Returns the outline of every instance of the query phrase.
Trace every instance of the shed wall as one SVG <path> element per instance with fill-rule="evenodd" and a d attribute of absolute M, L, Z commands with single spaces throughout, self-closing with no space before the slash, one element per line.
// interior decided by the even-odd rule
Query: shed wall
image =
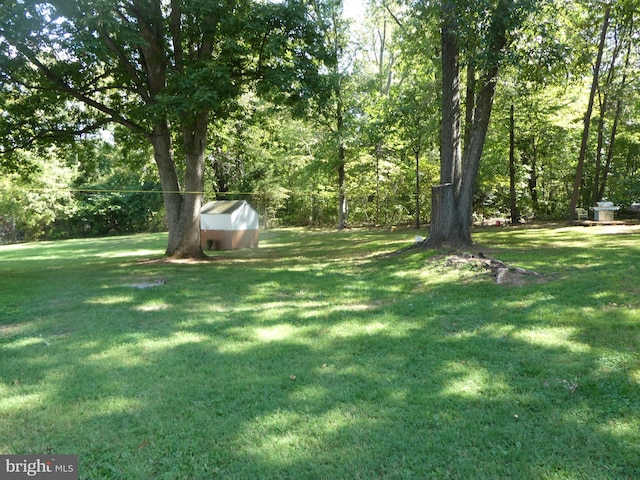
<path fill-rule="evenodd" d="M 211 230 L 201 229 L 201 245 L 204 250 L 210 249 L 208 240 L 212 241 L 211 246 L 211 250 L 232 250 L 244 248 L 254 248 L 258 247 L 259 237 L 259 229 L 241 230 Z"/>

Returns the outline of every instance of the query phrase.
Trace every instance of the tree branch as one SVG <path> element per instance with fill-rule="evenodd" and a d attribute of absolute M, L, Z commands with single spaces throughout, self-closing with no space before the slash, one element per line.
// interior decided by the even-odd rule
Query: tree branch
<path fill-rule="evenodd" d="M 405 27 L 404 26 L 402 23 L 391 10 L 386 1 L 384 1 L 383 4 L 384 7 L 390 15 L 391 17 L 397 25 L 401 28 Z"/>
<path fill-rule="evenodd" d="M 50 129 L 31 136 L 18 144 L 11 146 L 11 147 L 0 150 L 0 155 L 10 154 L 19 150 L 31 147 L 36 141 L 43 140 L 56 140 L 65 137 L 77 136 L 98 131 L 108 124 L 112 123 L 112 119 L 108 118 L 103 118 L 90 125 L 87 125 L 82 128 L 64 129 Z"/>
<path fill-rule="evenodd" d="M 135 132 L 140 133 L 147 134 L 146 130 L 142 127 L 134 122 L 122 116 L 115 110 L 91 98 L 70 86 L 61 78 L 39 60 L 33 52 L 16 42 L 15 45 L 18 50 L 23 55 L 48 79 L 61 91 L 69 95 L 79 101 L 105 114 L 112 119 L 112 121 L 118 123 Z"/>

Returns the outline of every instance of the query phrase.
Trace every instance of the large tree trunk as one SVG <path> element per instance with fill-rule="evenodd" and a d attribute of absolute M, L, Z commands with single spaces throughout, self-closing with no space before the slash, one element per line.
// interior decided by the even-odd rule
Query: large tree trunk
<path fill-rule="evenodd" d="M 441 245 L 450 239 L 452 232 L 456 230 L 453 226 L 455 214 L 454 188 L 452 183 L 444 184 L 432 186 L 432 201 L 431 224 L 428 238 L 426 241 L 428 245 L 433 247 Z"/>
<path fill-rule="evenodd" d="M 185 146 L 186 163 L 185 176 L 185 188 L 182 194 L 175 166 L 170 131 L 166 124 L 156 124 L 150 138 L 154 151 L 154 157 L 158 168 L 163 194 L 169 236 L 166 252 L 167 256 L 175 258 L 201 258 L 205 257 L 200 245 L 200 213 L 203 185 L 204 157 L 207 124 L 205 114 L 203 121 L 195 121 L 190 125 L 184 127 L 183 139 Z"/>
<path fill-rule="evenodd" d="M 465 152 L 463 166 L 463 176 L 459 195 L 457 201 L 457 209 L 459 218 L 458 223 L 461 230 L 457 237 L 464 239 L 466 245 L 472 245 L 471 229 L 473 202 L 473 196 L 478 171 L 490 120 L 498 73 L 498 66 L 494 66 L 485 77 L 481 88 L 477 95 L 475 120 L 468 147 Z"/>
<path fill-rule="evenodd" d="M 443 19 L 441 37 L 442 59 L 442 109 L 440 155 L 440 185 L 432 186 L 432 204 L 429 235 L 424 242 L 425 246 L 431 248 L 440 248 L 444 245 L 458 243 L 456 236 L 458 232 L 456 200 L 459 192 L 461 181 L 462 158 L 461 153 L 461 134 L 459 60 L 459 48 L 456 34 L 457 26 L 455 3 L 450 1 L 442 3 L 442 11 Z"/>
<path fill-rule="evenodd" d="M 192 121 L 184 121 L 183 132 L 183 140 L 186 159 L 185 180 L 185 188 L 180 219 L 180 242 L 172 252 L 167 252 L 170 256 L 178 258 L 205 258 L 200 241 L 200 215 L 204 185 L 205 150 L 207 141 L 208 115 L 205 111 L 197 114 Z"/>
<path fill-rule="evenodd" d="M 459 50 L 457 35 L 457 22 L 454 2 L 445 2 L 443 9 L 444 18 L 441 37 L 442 59 L 442 112 L 440 158 L 440 184 L 452 183 L 456 194 L 459 190 L 462 164 L 461 159 L 461 134 Z"/>
<path fill-rule="evenodd" d="M 492 18 L 492 35 L 488 54 L 494 58 L 493 63 L 482 77 L 482 83 L 475 99 L 473 122 L 463 156 L 460 152 L 461 129 L 460 110 L 459 49 L 457 38 L 457 15 L 454 1 L 448 0 L 442 4 L 443 21 L 441 38 L 442 56 L 442 76 L 443 82 L 441 146 L 441 185 L 433 189 L 431 225 L 429 236 L 425 241 L 426 246 L 432 248 L 440 248 L 445 245 L 466 246 L 472 244 L 471 231 L 473 196 L 478 170 L 490 119 L 498 74 L 501 54 L 507 42 L 506 33 L 507 21 L 504 17 L 504 12 L 509 10 L 506 0 L 500 1 Z M 451 208 L 452 211 L 439 211 L 444 208 Z M 449 195 L 453 195 L 453 199 L 449 202 Z"/>

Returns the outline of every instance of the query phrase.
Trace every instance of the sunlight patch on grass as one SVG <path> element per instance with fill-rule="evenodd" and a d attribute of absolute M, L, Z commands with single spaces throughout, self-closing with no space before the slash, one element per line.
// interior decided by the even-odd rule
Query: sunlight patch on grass
<path fill-rule="evenodd" d="M 395 325 L 391 329 L 387 323 L 379 321 L 373 322 L 367 319 L 350 319 L 338 323 L 327 329 L 330 336 L 337 338 L 344 338 L 370 336 L 374 336 L 383 333 L 392 338 L 408 336 L 410 329 L 414 327 L 414 323 L 407 321 L 400 325 Z"/>
<path fill-rule="evenodd" d="M 291 399 L 297 402 L 305 402 L 303 403 L 311 402 L 311 404 L 322 404 L 326 399 L 329 392 L 326 388 L 320 385 L 314 384 L 316 385 L 305 385 L 300 388 L 296 389 L 296 391 L 291 394 Z"/>
<path fill-rule="evenodd" d="M 526 330 L 522 330 L 512 334 L 512 338 L 518 339 L 534 345 L 546 348 L 554 348 L 563 349 L 569 352 L 576 353 L 590 353 L 591 347 L 587 344 L 572 340 L 571 337 L 577 334 L 577 329 L 572 327 L 547 327 L 545 328 L 535 328 Z"/>
<path fill-rule="evenodd" d="M 88 356 L 84 359 L 86 363 L 92 362 L 109 364 L 112 367 L 116 366 L 123 367 L 131 367 L 140 365 L 144 362 L 144 358 L 139 354 L 137 345 L 129 343 L 116 346 L 113 347 Z"/>
<path fill-rule="evenodd" d="M 109 395 L 97 400 L 93 400 L 86 402 L 82 405 L 82 410 L 89 412 L 93 416 L 104 416 L 129 412 L 140 409 L 144 407 L 144 403 L 137 399 L 120 396 Z"/>
<path fill-rule="evenodd" d="M 14 349 L 18 350 L 22 349 L 26 347 L 35 346 L 42 346 L 44 341 L 42 337 L 25 337 L 25 338 L 14 340 L 10 343 L 2 346 L 6 349 Z"/>
<path fill-rule="evenodd" d="M 388 326 L 388 325 L 385 324 L 380 322 L 371 322 L 373 323 L 368 323 L 364 326 L 364 332 L 371 335 L 387 330 Z"/>
<path fill-rule="evenodd" d="M 206 340 L 202 335 L 190 332 L 174 332 L 172 336 L 161 338 L 133 338 L 127 343 L 122 343 L 94 354 L 87 357 L 87 361 L 106 362 L 113 366 L 117 363 L 121 366 L 134 366 L 144 362 L 146 357 L 140 351 L 148 353 L 159 353 L 185 345 L 201 343 Z"/>
<path fill-rule="evenodd" d="M 267 342 L 280 341 L 288 339 L 299 333 L 299 329 L 289 324 L 281 324 L 266 328 L 256 328 L 256 339 L 261 342 Z"/>
<path fill-rule="evenodd" d="M 95 305 L 114 305 L 126 303 L 130 303 L 133 301 L 133 297 L 130 295 L 107 295 L 91 299 L 86 302 L 87 303 Z"/>
<path fill-rule="evenodd" d="M 163 251 L 155 249 L 137 249 L 139 250 L 123 251 L 115 253 L 111 252 L 107 252 L 97 255 L 97 257 L 102 258 L 112 258 L 135 257 L 142 257 L 152 255 L 161 255 Z"/>
<path fill-rule="evenodd" d="M 619 439 L 631 439 L 637 436 L 638 422 L 634 423 L 630 423 L 628 418 L 625 418 L 624 421 L 618 418 L 615 418 L 601 425 L 598 429 L 602 432 L 610 435 Z M 636 443 L 636 448 L 640 448 L 640 443 Z"/>
<path fill-rule="evenodd" d="M 455 397 L 474 398 L 480 397 L 489 390 L 495 391 L 497 386 L 501 390 L 508 390 L 507 385 L 500 384 L 499 380 L 484 369 L 476 365 L 461 364 L 460 362 L 447 362 L 446 369 L 449 375 L 453 377 L 443 388 L 442 394 Z"/>
<path fill-rule="evenodd" d="M 251 422 L 250 429 L 242 438 L 253 437 L 253 442 L 245 448 L 252 454 L 270 463 L 274 463 L 282 466 L 292 465 L 304 458 L 306 449 L 303 447 L 311 440 L 301 425 L 305 423 L 304 418 L 293 412 L 279 410 L 260 417 Z"/>
<path fill-rule="evenodd" d="M 18 394 L 0 399 L 0 412 L 7 413 L 19 411 L 26 408 L 33 408 L 42 404 L 43 400 L 42 395 L 38 393 L 30 393 L 26 394 Z"/>
<path fill-rule="evenodd" d="M 317 461 L 328 451 L 332 451 L 331 455 L 359 455 L 354 451 L 343 450 L 339 452 L 333 451 L 336 440 L 347 434 L 353 441 L 371 428 L 380 419 L 364 416 L 358 409 L 346 407 L 335 407 L 321 414 L 307 415 L 285 410 L 279 410 L 262 416 L 253 420 L 242 435 L 245 440 L 250 439 L 245 448 L 251 456 L 260 459 L 260 463 L 281 467 L 289 467 L 312 460 Z M 369 445 L 358 442 L 344 445 L 360 451 Z M 338 462 L 339 457 L 332 460 Z"/>
<path fill-rule="evenodd" d="M 141 312 L 156 312 L 166 310 L 172 306 L 163 301 L 159 300 L 153 300 L 155 301 L 150 301 L 143 304 L 135 307 L 134 309 Z"/>
<path fill-rule="evenodd" d="M 507 324 L 503 324 L 491 323 L 493 324 L 486 325 L 482 327 L 481 332 L 491 338 L 499 339 L 500 338 L 506 338 L 512 336 L 516 329 L 514 325 Z"/>
<path fill-rule="evenodd" d="M 353 312 L 368 311 L 374 309 L 379 308 L 380 305 L 378 303 L 374 304 L 368 304 L 358 303 L 356 304 L 350 304 L 336 305 L 330 308 L 329 311 L 330 313 L 347 312 Z"/>
<path fill-rule="evenodd" d="M 245 309 L 236 309 L 235 312 L 246 312 L 258 318 L 263 321 L 267 321 L 275 319 L 280 319 L 285 316 L 290 315 L 298 310 L 303 310 L 315 312 L 324 304 L 317 302 L 310 302 L 299 301 L 294 303 L 285 301 L 276 301 L 274 302 L 269 302 L 261 303 L 257 306 L 251 306 Z"/>

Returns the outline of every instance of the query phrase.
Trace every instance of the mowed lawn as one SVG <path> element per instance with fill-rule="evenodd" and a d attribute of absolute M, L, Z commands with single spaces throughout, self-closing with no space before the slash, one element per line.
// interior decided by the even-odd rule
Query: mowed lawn
<path fill-rule="evenodd" d="M 352 230 L 343 232 L 291 229 L 262 232 L 260 249 L 219 253 L 211 263 L 160 263 L 167 236 L 146 235 L 0 246 L 0 454 L 78 454 L 82 479 L 640 479 L 640 227 L 582 227 L 548 226 L 541 228 L 489 228 L 475 232 L 475 251 L 543 274 L 542 281 L 516 286 L 497 285 L 482 270 L 471 266 L 451 268 L 432 251 L 388 256 L 413 242 L 416 231 Z"/>

